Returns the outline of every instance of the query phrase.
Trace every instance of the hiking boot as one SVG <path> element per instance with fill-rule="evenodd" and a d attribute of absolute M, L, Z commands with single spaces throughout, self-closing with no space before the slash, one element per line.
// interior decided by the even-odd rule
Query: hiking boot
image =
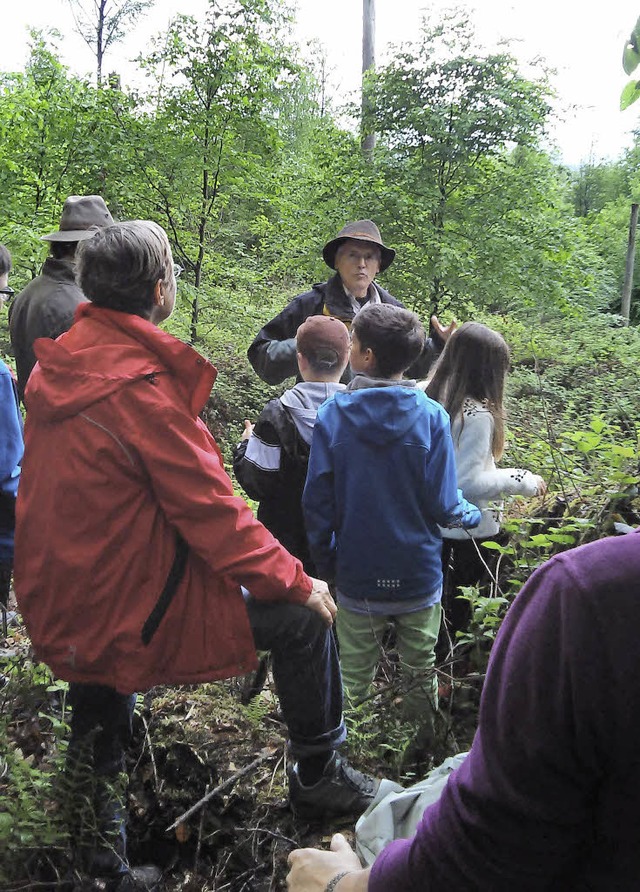
<path fill-rule="evenodd" d="M 157 867 L 153 865 L 143 865 L 145 866 L 132 867 L 128 868 L 127 871 L 108 881 L 105 887 L 106 892 L 159 892 L 161 887 L 162 875 L 162 871 Z"/>
<path fill-rule="evenodd" d="M 345 758 L 334 752 L 323 772 L 323 776 L 315 785 L 304 786 L 299 779 L 297 763 L 289 772 L 289 796 L 292 809 L 296 816 L 306 819 L 320 819 L 324 817 L 354 815 L 359 815 L 367 809 L 377 792 L 380 781 L 353 768 Z"/>

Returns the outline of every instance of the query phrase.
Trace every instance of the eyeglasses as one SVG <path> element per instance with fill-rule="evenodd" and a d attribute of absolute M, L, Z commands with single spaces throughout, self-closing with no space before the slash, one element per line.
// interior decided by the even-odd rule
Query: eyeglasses
<path fill-rule="evenodd" d="M 7 287 L 0 289 L 0 295 L 6 296 L 2 299 L 9 299 L 14 296 L 15 292 L 11 287 L 7 286 Z"/>
<path fill-rule="evenodd" d="M 183 272 L 184 272 L 184 268 L 180 265 L 175 263 L 173 265 L 173 273 L 175 278 L 178 279 Z"/>

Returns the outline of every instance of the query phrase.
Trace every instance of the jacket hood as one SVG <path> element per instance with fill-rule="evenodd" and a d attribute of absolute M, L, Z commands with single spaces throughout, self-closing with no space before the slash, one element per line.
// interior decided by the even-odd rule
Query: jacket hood
<path fill-rule="evenodd" d="M 323 402 L 336 393 L 345 389 L 345 385 L 340 383 L 320 382 L 301 382 L 285 392 L 280 398 L 281 404 L 288 409 L 300 435 L 306 443 L 310 446 L 318 408 Z"/>
<path fill-rule="evenodd" d="M 370 443 L 379 444 L 387 444 L 402 438 L 424 417 L 425 402 L 430 402 L 424 393 L 414 387 L 398 384 L 384 387 L 371 386 L 361 389 L 349 390 L 336 394 L 334 398 L 337 411 L 341 414 L 343 425 L 355 431 L 358 438 Z M 421 434 L 423 441 L 428 432 L 421 429 Z"/>
<path fill-rule="evenodd" d="M 35 341 L 34 349 L 38 362 L 31 375 L 25 393 L 25 404 L 29 412 L 45 420 L 58 420 L 81 413 L 93 404 L 106 398 L 135 381 L 163 374 L 174 375 L 184 392 L 185 401 L 196 416 L 206 404 L 217 373 L 214 367 L 190 347 L 148 321 L 134 315 L 102 308 L 87 303 L 78 306 L 73 327 L 54 342 L 44 337 Z"/>

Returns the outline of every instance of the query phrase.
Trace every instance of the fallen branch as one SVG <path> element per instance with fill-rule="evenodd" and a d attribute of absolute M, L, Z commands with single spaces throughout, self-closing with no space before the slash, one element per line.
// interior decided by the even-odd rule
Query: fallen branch
<path fill-rule="evenodd" d="M 173 824 L 168 827 L 166 832 L 173 830 L 190 817 L 215 796 L 222 792 L 231 786 L 239 779 L 248 773 L 262 763 L 274 755 L 275 750 L 271 749 L 265 749 L 253 762 L 236 772 L 208 793 L 175 820 Z"/>

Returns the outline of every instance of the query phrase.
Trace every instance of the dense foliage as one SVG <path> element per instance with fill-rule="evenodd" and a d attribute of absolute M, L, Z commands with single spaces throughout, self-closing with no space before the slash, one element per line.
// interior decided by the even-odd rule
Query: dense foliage
<path fill-rule="evenodd" d="M 257 330 L 303 287 L 326 278 L 320 246 L 348 220 L 371 216 L 399 255 L 381 283 L 426 319 L 435 308 L 445 318 L 476 318 L 502 331 L 512 348 L 506 464 L 521 465 L 544 475 L 550 486 L 546 499 L 510 503 L 511 542 L 504 547 L 498 588 L 490 600 L 473 593 L 474 619 L 470 635 L 480 670 L 504 610 L 534 566 L 556 551 L 613 532 L 615 523 L 640 523 L 638 488 L 640 317 L 636 288 L 629 327 L 619 317 L 630 204 L 638 197 L 640 143 L 617 162 L 592 161 L 570 171 L 541 148 L 550 123 L 550 86 L 544 71 L 536 81 L 523 76 L 510 52 L 486 53 L 476 43 L 471 24 L 457 14 L 425 25 L 415 42 L 398 48 L 391 62 L 370 77 L 371 117 L 379 138 L 372 157 L 363 158 L 349 109 L 329 113 L 324 88 L 290 40 L 285 10 L 272 0 L 211 0 L 204 22 L 179 16 L 139 61 L 149 83 L 145 90 L 120 89 L 116 78 L 99 88 L 69 72 L 58 60 L 55 35 L 33 34 L 31 58 L 24 71 L 0 75 L 0 240 L 12 250 L 16 290 L 37 273 L 44 254 L 39 236 L 55 227 L 66 195 L 102 193 L 116 218 L 151 218 L 166 227 L 177 259 L 186 269 L 169 329 L 211 357 L 220 373 L 205 416 L 228 458 L 245 417 L 254 419 L 274 390 L 256 379 L 244 352 Z M 64 691 L 40 666 L 0 654 L 3 717 L 0 721 L 0 852 L 0 883 L 26 886 L 45 846 L 53 862 L 69 853 L 62 794 L 49 777 L 66 730 Z M 352 745 L 360 757 L 373 759 L 372 769 L 400 776 L 397 763 L 376 764 L 392 746 L 400 753 L 408 737 L 385 723 L 394 710 L 372 703 L 353 727 Z M 177 726 L 168 722 L 159 739 L 142 736 L 141 749 L 161 753 L 172 771 L 170 738 Z M 256 708 L 248 718 L 257 741 L 262 741 L 268 707 Z M 163 766 L 145 761 L 135 767 L 142 785 Z M 9 633 L 9 651 L 25 652 L 20 628 Z M 443 737 L 446 749 L 456 748 L 452 715 Z M 132 806 L 132 815 L 148 814 L 140 798 Z M 3 354 L 10 360 L 3 312 Z"/>

